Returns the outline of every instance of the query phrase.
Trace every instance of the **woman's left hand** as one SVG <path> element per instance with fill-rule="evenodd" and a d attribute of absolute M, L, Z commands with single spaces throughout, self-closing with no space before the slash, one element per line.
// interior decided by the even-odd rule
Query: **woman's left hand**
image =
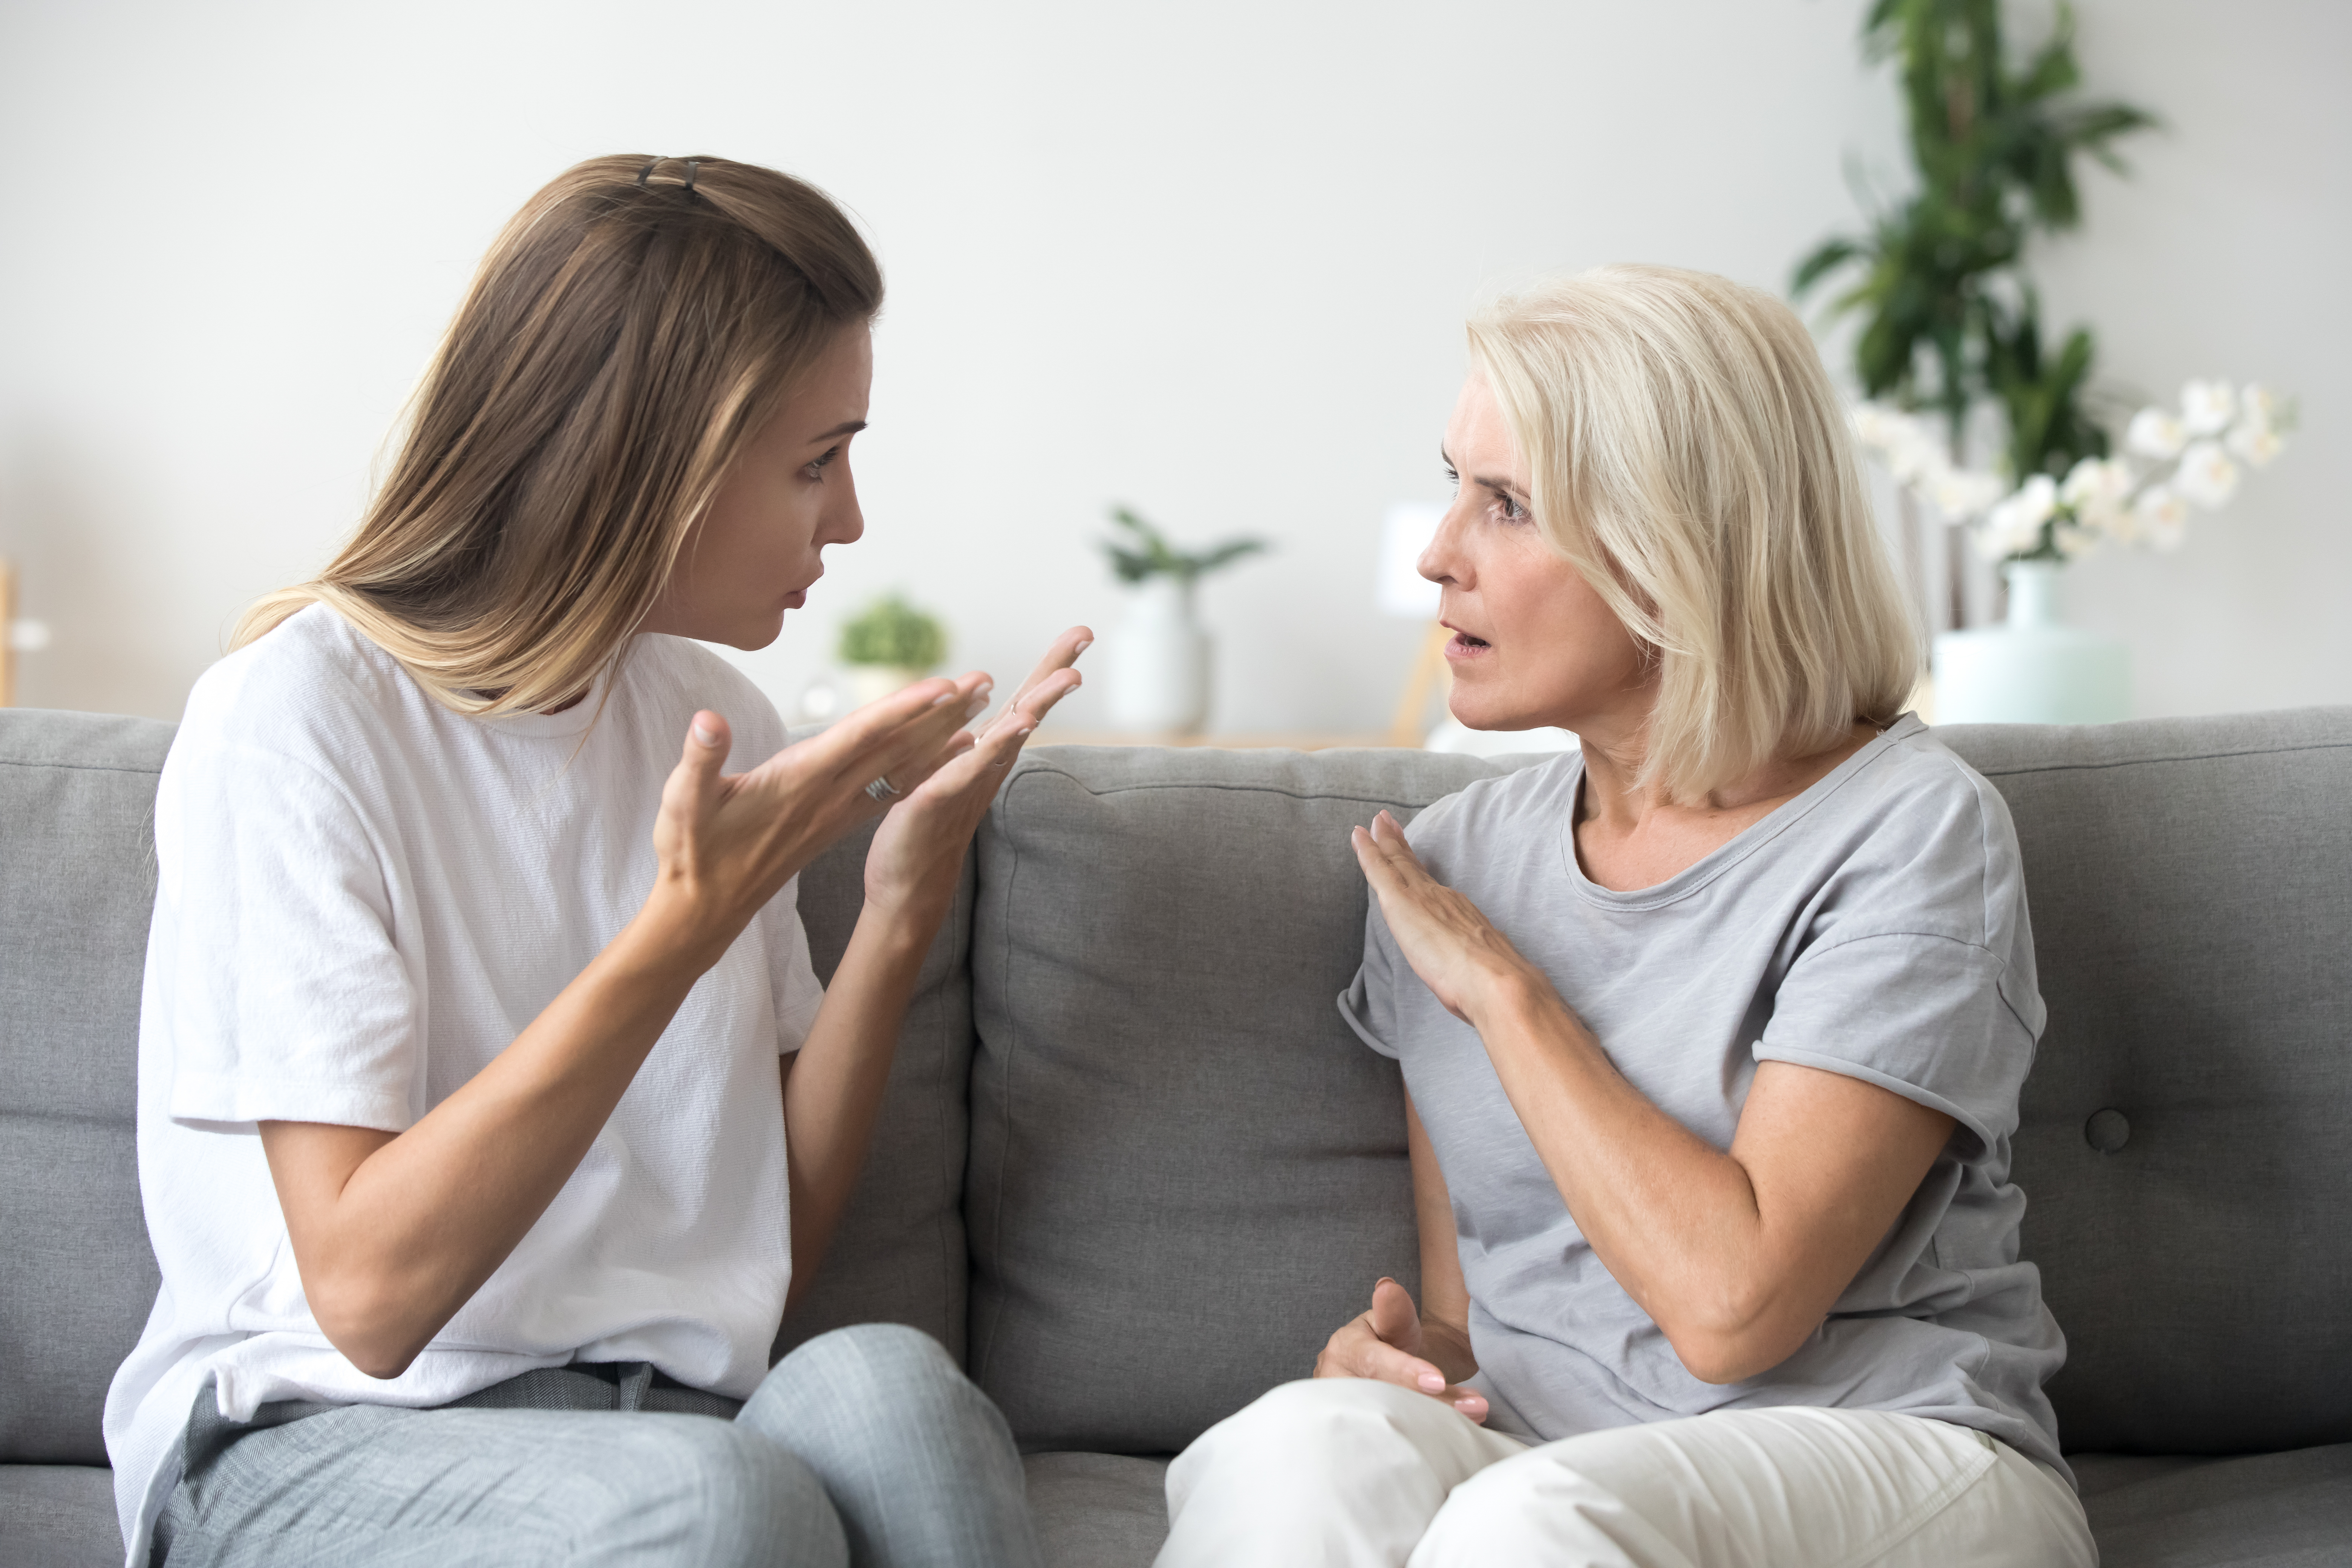
<path fill-rule="evenodd" d="M 1089 628 L 1076 626 L 1061 634 L 1005 708 L 976 735 L 960 734 L 939 767 L 916 780 L 892 780 L 905 794 L 887 810 L 871 843 L 866 867 L 866 896 L 868 907 L 887 915 L 908 914 L 936 922 L 952 899 L 966 847 L 1029 735 L 1055 703 L 1082 683 L 1074 663 L 1094 639 Z"/>
<path fill-rule="evenodd" d="M 1476 1027 L 1478 1012 L 1498 984 L 1529 980 L 1549 990 L 1549 983 L 1483 914 L 1468 898 L 1437 881 L 1420 863 L 1396 820 L 1383 809 L 1370 827 L 1352 828 L 1350 843 L 1402 955 L 1444 1007 L 1456 1017 Z"/>

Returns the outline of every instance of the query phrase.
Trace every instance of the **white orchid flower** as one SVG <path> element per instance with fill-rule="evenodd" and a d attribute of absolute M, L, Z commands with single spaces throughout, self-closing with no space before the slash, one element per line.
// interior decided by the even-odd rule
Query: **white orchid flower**
<path fill-rule="evenodd" d="M 2179 549 L 2185 539 L 2189 509 L 2180 495 L 2166 485 L 2155 485 L 2140 494 L 2132 511 L 2139 532 L 2156 550 L 2169 552 Z"/>
<path fill-rule="evenodd" d="M 2182 422 L 2157 406 L 2145 407 L 2135 415 L 2127 426 L 2125 441 L 2127 449 L 2153 458 L 2168 459 L 2178 456 L 2186 445 L 2188 433 Z"/>
<path fill-rule="evenodd" d="M 2242 390 L 2240 399 L 2240 415 L 2244 423 L 2267 430 L 2275 428 L 2281 416 L 2285 410 L 2284 400 L 2270 389 L 2260 384 L 2248 383 Z"/>
<path fill-rule="evenodd" d="M 2181 395 L 2183 421 L 2191 435 L 2216 435 L 2225 428 L 2235 416 L 2237 399 L 2228 382 L 2191 380 L 2184 385 Z"/>
<path fill-rule="evenodd" d="M 2265 423 L 2244 420 L 2231 428 L 2225 438 L 2225 444 L 2229 451 L 2256 468 L 2264 467 L 2279 454 L 2284 444 L 2282 437 Z"/>
<path fill-rule="evenodd" d="M 1947 520 L 1958 521 L 1976 517 L 2004 497 L 2007 486 L 1998 476 L 1980 471 L 1947 468 L 1927 490 L 1928 498 Z"/>
<path fill-rule="evenodd" d="M 2218 441 L 2201 440 L 2191 445 L 2182 455 L 2172 483 L 2187 500 L 2211 510 L 2226 504 L 2237 486 L 2240 471 L 2236 463 L 2229 457 Z"/>
<path fill-rule="evenodd" d="M 2120 511 L 2132 489 L 2132 473 L 2121 463 L 2095 458 L 2084 458 L 2069 472 L 2058 491 L 2060 503 L 2073 510 L 2082 524 L 2095 528 L 2105 527 L 2108 518 Z"/>
<path fill-rule="evenodd" d="M 2062 556 L 2070 561 L 2081 558 L 2095 552 L 2100 543 L 2100 535 L 2095 530 L 2063 526 L 2056 531 L 2055 542 Z"/>

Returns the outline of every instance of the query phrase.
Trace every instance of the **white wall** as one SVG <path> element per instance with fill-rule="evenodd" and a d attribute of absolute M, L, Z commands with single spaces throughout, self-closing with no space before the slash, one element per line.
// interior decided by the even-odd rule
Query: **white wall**
<path fill-rule="evenodd" d="M 9 149 L 7 226 L 0 254 L 0 542 L 57 641 L 23 663 L 22 702 L 173 716 L 247 600 L 316 569 L 359 513 L 384 436 L 487 240 L 532 188 L 577 158 L 609 152 L 709 153 L 779 164 L 835 191 L 868 226 L 889 277 L 872 430 L 858 449 L 869 529 L 752 670 L 782 702 L 824 665 L 842 611 L 892 585 L 947 613 L 959 661 L 1015 675 L 1046 635 L 1075 618 L 1114 626 L 1119 595 L 1092 549 L 1107 502 L 1128 500 L 1193 541 L 1252 531 L 1280 545 L 1205 591 L 1223 643 L 1217 722 L 1234 729 L 1380 727 L 1416 636 L 1371 610 L 1372 548 L 1386 501 L 1442 494 L 1434 447 L 1460 370 L 1459 318 L 1475 295 L 1540 270 L 1623 258 L 1666 259 L 1778 287 L 1803 247 L 1853 217 L 1844 165 L 1900 170 L 1893 89 L 1856 62 L 1857 0 L 1486 0 L 1486 4 L 827 5 L 682 4 L 103 5 L 22 0 L 0 14 L 0 145 Z M 2302 392 L 2309 434 L 2180 556 L 2092 562 L 2075 574 L 2081 619 L 2134 638 L 2147 713 L 2352 700 L 2352 531 L 2347 531 L 2346 151 L 2352 150 L 2352 11 L 2328 0 L 2083 0 L 2083 49 L 2093 82 L 2164 110 L 2175 129 L 2136 146 L 2133 184 L 2093 174 L 2089 235 L 2053 250 L 2045 269 L 2054 318 L 2095 320 L 2117 379 L 2161 393 L 2189 373 L 2257 376 Z"/>

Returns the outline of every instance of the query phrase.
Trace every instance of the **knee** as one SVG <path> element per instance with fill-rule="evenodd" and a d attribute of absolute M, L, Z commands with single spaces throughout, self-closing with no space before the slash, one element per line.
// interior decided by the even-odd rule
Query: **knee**
<path fill-rule="evenodd" d="M 1292 1484 L 1334 1484 L 1378 1471 L 1382 1458 L 1418 1460 L 1409 1427 L 1429 1402 L 1424 1395 L 1377 1381 L 1358 1379 L 1311 1379 L 1281 1384 L 1203 1434 L 1178 1461 L 1192 1470 L 1232 1468 L 1262 1477 L 1280 1475 Z"/>
<path fill-rule="evenodd" d="M 897 1323 L 865 1323 L 836 1329 L 805 1342 L 772 1369 L 762 1393 L 771 1385 L 814 1384 L 919 1400 L 970 1387 L 967 1378 L 937 1340 L 919 1330 Z"/>
<path fill-rule="evenodd" d="M 625 1560 L 727 1568 L 847 1568 L 845 1534 L 834 1507 L 811 1468 L 789 1451 L 734 1424 L 704 1418 L 656 1415 L 628 1420 L 607 1450 L 611 1508 L 605 1518 L 580 1521 L 600 1552 L 620 1545 Z"/>

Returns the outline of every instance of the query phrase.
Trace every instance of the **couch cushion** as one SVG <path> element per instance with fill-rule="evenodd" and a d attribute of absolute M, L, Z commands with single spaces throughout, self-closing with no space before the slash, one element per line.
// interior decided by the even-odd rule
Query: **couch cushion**
<path fill-rule="evenodd" d="M 940 1340 L 961 1364 L 965 1357 L 968 1268 L 962 1202 L 968 1137 L 968 1092 L 972 1041 L 969 956 L 974 878 L 969 859 L 955 904 L 920 973 L 901 1032 L 866 1165 L 813 1285 L 786 1317 L 773 1353 L 779 1358 L 802 1342 L 837 1326 L 866 1321 L 894 1321 L 918 1327 Z M 869 826 L 836 845 L 803 872 L 800 904 L 817 973 L 829 984 L 863 904 L 863 860 L 873 833 Z"/>
<path fill-rule="evenodd" d="M 1167 1533 L 1164 1491 L 1165 1459 L 1081 1452 L 1052 1452 L 1029 1455 L 1024 1461 L 1028 1500 L 1036 1524 L 1045 1568 L 1150 1568 Z"/>
<path fill-rule="evenodd" d="M 0 1271 L 0 1341 L 8 1372 L 0 1380 L 0 1461 L 102 1465 L 101 1407 L 114 1369 L 137 1342 L 159 1285 L 138 1193 L 133 1134 L 137 1016 L 155 874 L 152 841 L 152 795 L 173 728 L 152 721 L 18 710 L 0 713 L 0 1226 L 7 1260 Z"/>
<path fill-rule="evenodd" d="M 102 1467 L 6 1465 L 0 1465 L 0 1555 L 9 1568 L 120 1568 L 124 1548 L 115 1512 L 111 1471 Z"/>
<path fill-rule="evenodd" d="M 1276 1384 L 1304 1374 L 1330 1332 L 1362 1307 L 1381 1273 L 1418 1280 L 1397 1068 L 1360 1044 L 1333 1005 L 1360 962 L 1367 896 L 1346 835 L 1385 805 L 1406 814 L 1501 766 L 1477 759 L 1400 751 L 1302 753 L 1054 747 L 1025 757 L 982 829 L 972 969 L 978 1033 L 967 1209 L 972 1253 L 971 1370 L 1026 1447 L 1168 1453 Z"/>
<path fill-rule="evenodd" d="M 2343 1158 L 2344 1128 L 2352 1121 L 2352 708 L 2078 727 L 1969 727 L 1937 732 L 2001 790 L 2018 826 L 2049 1024 L 2023 1097 L 2013 1168 L 2030 1200 L 2021 1239 L 2069 1344 L 2068 1363 L 2050 1386 L 2067 1449 L 2220 1455 L 2352 1441 L 2352 1162 Z"/>
<path fill-rule="evenodd" d="M 2103 1455 L 2071 1457 L 2101 1553 L 2102 1568 L 2336 1568 L 2352 1556 L 2352 1444 L 2226 1459 L 2138 1458 Z"/>

